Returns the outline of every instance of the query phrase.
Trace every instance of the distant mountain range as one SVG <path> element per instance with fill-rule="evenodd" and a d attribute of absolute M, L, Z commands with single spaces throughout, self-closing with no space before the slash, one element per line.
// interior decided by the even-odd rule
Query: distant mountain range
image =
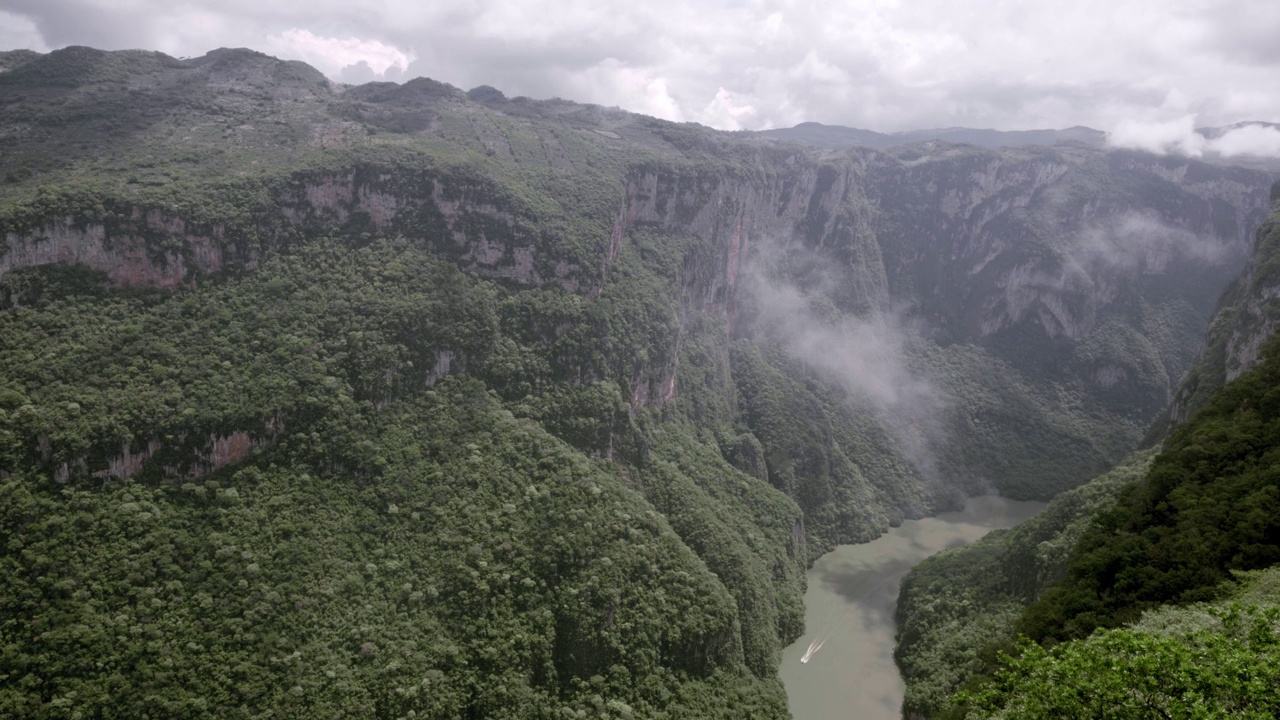
<path fill-rule="evenodd" d="M 965 144 L 989 148 L 1043 146 L 1074 144 L 1092 147 L 1105 147 L 1107 139 L 1106 132 L 1083 126 L 1075 126 L 1064 129 L 1043 129 L 1008 131 L 958 127 L 914 130 L 885 133 L 865 129 L 809 122 L 790 127 L 760 131 L 759 135 L 789 142 L 830 149 L 844 149 L 859 147 L 883 150 L 928 141 L 942 141 L 955 144 Z M 1216 140 L 1233 131 L 1253 126 L 1280 130 L 1280 124 L 1258 121 L 1246 121 L 1219 127 L 1198 127 L 1194 131 L 1208 140 Z M 1229 159 L 1232 165 L 1257 165 L 1238 155 Z M 1266 166 L 1274 169 L 1277 163 L 1274 159 L 1257 158 Z"/>
<path fill-rule="evenodd" d="M 1092 128 L 1077 126 L 1061 130 L 1045 129 L 1018 131 L 1004 131 L 956 127 L 883 133 L 863 129 L 809 122 L 805 122 L 790 128 L 766 130 L 760 133 L 766 136 L 813 146 L 837 149 L 855 147 L 886 149 L 920 142 L 937 140 L 960 144 L 967 144 L 984 147 L 1012 147 L 1077 143 L 1097 147 L 1105 145 L 1106 133 Z"/>
<path fill-rule="evenodd" d="M 1276 123 L 1257 121 L 1244 121 L 1233 124 L 1219 127 L 1200 127 L 1196 128 L 1196 132 L 1201 135 L 1210 140 L 1219 138 L 1229 132 L 1251 126 L 1259 126 L 1276 130 L 1280 130 L 1280 123 Z"/>

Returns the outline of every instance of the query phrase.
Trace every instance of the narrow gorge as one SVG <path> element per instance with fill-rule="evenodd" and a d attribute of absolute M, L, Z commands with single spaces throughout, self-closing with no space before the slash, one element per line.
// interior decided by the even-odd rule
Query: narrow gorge
<path fill-rule="evenodd" d="M 508 98 L 488 86 L 464 91 L 429 79 L 341 87 L 304 64 L 228 48 L 183 61 L 156 52 L 68 49 L 0 57 L 0 527 L 8 540 L 0 557 L 0 715 L 255 716 L 268 710 L 282 717 L 787 717 L 779 665 L 806 631 L 806 572 L 821 555 L 994 493 L 1018 502 L 1059 499 L 1126 459 L 1158 423 L 1179 421 L 1258 355 L 1270 329 L 1271 267 L 1253 241 L 1273 202 L 1273 172 L 1117 149 L 1066 136 L 1058 144 L 987 148 L 932 140 L 883 149 L 818 147 L 761 133 L 727 133 L 569 101 Z"/>

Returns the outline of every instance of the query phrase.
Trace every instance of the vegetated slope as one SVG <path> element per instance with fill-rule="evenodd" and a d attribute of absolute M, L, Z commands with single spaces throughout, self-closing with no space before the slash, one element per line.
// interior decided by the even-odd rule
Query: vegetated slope
<path fill-rule="evenodd" d="M 1265 202 L 1265 175 L 1178 160 L 1080 149 L 997 152 L 938 145 L 892 153 L 825 153 L 561 101 L 509 100 L 489 87 L 466 92 L 427 80 L 336 89 L 310 67 L 234 49 L 183 62 L 154 53 L 70 49 L 14 59 L 0 75 L 0 233 L 0 468 L 4 472 L 3 711 L 59 717 L 65 708 L 133 714 L 496 717 L 606 715 L 776 717 L 786 712 L 775 670 L 780 647 L 801 633 L 804 566 L 833 543 L 871 539 L 897 518 L 936 511 L 987 479 L 1005 491 L 1043 498 L 1125 454 L 1166 397 L 1224 279 L 1244 260 L 1244 230 Z"/>
<path fill-rule="evenodd" d="M 1275 510 L 1280 487 L 1277 459 L 1280 446 L 1280 337 L 1274 337 L 1263 346 L 1259 364 L 1220 390 L 1199 413 L 1174 430 L 1144 481 L 1126 488 L 1114 508 L 1101 514 L 1077 546 L 1065 580 L 1047 589 L 1019 620 L 1018 629 L 1040 639 L 1041 645 L 1024 639 L 1016 659 L 1006 656 L 994 679 L 956 698 L 964 717 L 1055 717 L 1106 714 L 1117 718 L 1172 717 L 1275 717 L 1280 709 L 1275 689 L 1280 682 L 1280 607 L 1276 601 L 1276 567 L 1280 560 L 1280 537 Z M 1187 602 L 1225 595 L 1243 597 L 1244 603 L 1174 607 Z"/>
<path fill-rule="evenodd" d="M 129 480 L 52 495 L 23 473 L 4 480 L 3 522 L 11 553 L 5 560 L 1 711 L 8 717 L 58 717 L 85 710 L 131 717 L 253 717 L 266 710 L 284 717 L 634 717 L 780 717 L 786 712 L 777 681 L 755 677 L 746 667 L 734 598 L 644 498 L 531 423 L 513 418 L 477 382 L 451 379 L 419 400 L 347 419 L 359 431 L 266 452 L 234 472 L 179 484 Z"/>
<path fill-rule="evenodd" d="M 1212 598 L 1219 585 L 1231 578 L 1230 571 L 1260 569 L 1280 562 L 1280 339 L 1267 344 L 1260 363 L 1224 387 L 1191 420 L 1174 429 L 1143 482 L 1126 489 L 1114 508 L 1101 514 L 1076 549 L 1065 580 L 1047 590 L 1020 621 L 1019 629 L 1037 640 L 1084 637 L 1094 629 L 1132 622 L 1143 611 L 1157 605 Z"/>
<path fill-rule="evenodd" d="M 567 709 L 596 716 L 779 717 L 786 707 L 772 664 L 779 639 L 798 633 L 804 552 L 799 510 L 783 494 L 731 468 L 688 427 L 650 435 L 628 429 L 629 406 L 611 383 L 587 383 L 507 406 L 494 391 L 520 356 L 494 352 L 463 375 L 437 378 L 438 343 L 460 356 L 473 347 L 515 343 L 503 330 L 536 298 L 515 298 L 406 243 L 374 242 L 361 249 L 319 238 L 294 253 L 278 255 L 244 278 L 175 293 L 104 291 L 92 274 L 25 277 L 23 304 L 0 321 L 3 368 L 3 555 L 0 713 L 11 716 L 61 716 L 66 708 L 128 715 L 321 716 L 539 717 Z M 101 434 L 115 434 L 122 455 L 81 482 L 36 471 L 25 439 L 35 437 L 74 466 Z M 592 459 L 546 433 L 544 423 L 585 445 L 612 442 L 615 453 L 634 458 L 626 467 Z"/>
<path fill-rule="evenodd" d="M 1280 563 L 1280 531 L 1277 524 L 1277 454 L 1280 450 L 1280 337 L 1264 347 L 1260 363 L 1220 390 L 1203 410 L 1175 429 L 1159 454 L 1064 496 L 1063 500 L 1095 488 L 1106 502 L 1075 518 L 1076 533 L 1038 541 L 1055 516 L 1039 516 L 1022 528 L 922 564 L 904 582 L 900 660 L 908 681 L 914 717 L 1050 717 L 1110 715 L 1117 717 L 1273 716 L 1277 710 L 1275 689 L 1280 661 L 1280 613 L 1273 594 L 1259 607 L 1215 613 L 1198 623 L 1156 621 L 1142 614 L 1185 618 L 1169 606 L 1230 595 L 1241 571 L 1268 569 Z M 1041 553 L 1067 565 L 1063 578 L 1045 587 L 1036 567 L 1015 559 Z M 1018 645 L 1016 660 L 999 654 L 1013 650 L 1013 632 L 1031 636 Z M 1002 574 L 996 559 L 1022 567 Z M 1022 580 L 1022 593 L 1000 585 Z M 944 697 L 963 683 L 967 691 L 950 698 Z"/>
<path fill-rule="evenodd" d="M 969 718 L 1020 718 L 1103 717 L 1138 720 L 1154 717 L 1181 718 L 1277 717 L 1280 713 L 1280 638 L 1280 573 L 1276 569 L 1237 574 L 1242 582 L 1229 599 L 1212 604 L 1162 608 L 1148 613 L 1130 627 L 1097 631 L 1086 640 L 1074 640 L 1046 649 L 1024 640 L 1019 657 L 997 673 L 996 682 L 964 696 Z"/>
<path fill-rule="evenodd" d="M 951 707 L 950 694 L 963 685 L 974 687 L 986 684 L 997 667 L 996 654 L 1001 650 L 1011 650 L 1018 626 L 1026 628 L 1023 612 L 1054 582 L 1064 577 L 1069 559 L 1075 563 L 1080 537 L 1096 538 L 1097 529 L 1084 532 L 1116 502 L 1116 497 L 1147 476 L 1152 451 L 1145 451 L 1108 474 L 1054 501 L 1042 515 L 1009 533 L 987 537 L 972 546 L 940 555 L 920 565 L 905 579 L 898 614 L 900 643 L 896 655 L 907 683 L 907 713 L 921 717 L 947 717 L 964 713 Z M 1272 263 L 1276 254 L 1280 214 L 1274 213 L 1258 230 L 1254 253 L 1241 277 L 1225 292 L 1199 358 L 1188 373 L 1174 403 L 1149 434 L 1154 441 L 1162 440 L 1170 418 L 1185 421 L 1188 412 L 1219 396 L 1229 373 L 1232 380 L 1260 360 L 1260 346 L 1274 328 L 1271 285 L 1257 269 Z M 1052 631 L 1090 620 L 1090 614 L 1074 620 L 1075 612 L 1059 612 L 1038 625 Z M 1131 572 L 1151 572 L 1146 557 L 1114 562 L 1114 572 L 1132 566 Z M 1132 607 L 1107 624 L 1131 620 L 1147 603 Z M 1068 522 L 1071 531 L 1050 540 L 1045 532 Z M 1180 537 L 1196 548 L 1205 538 L 1195 533 Z M 1040 560 L 1030 566 L 1009 559 L 1034 556 Z M 1080 629 L 1085 635 L 1092 625 Z"/>
<path fill-rule="evenodd" d="M 906 684 L 903 712 L 907 718 L 947 717 L 952 695 L 961 687 L 981 684 L 996 665 L 997 652 L 1012 650 L 1017 637 L 1014 627 L 1018 619 L 1047 586 L 1063 577 L 1073 549 L 1098 512 L 1112 506 L 1121 490 L 1145 475 L 1155 451 L 1149 450 L 1135 454 L 1109 472 L 1056 498 L 1033 518 L 1012 529 L 990 533 L 975 544 L 934 555 L 913 568 L 903 580 L 896 609 L 897 628 L 895 658 Z"/>
<path fill-rule="evenodd" d="M 1023 619 L 1022 628 L 1037 638 L 1065 639 L 1128 621 L 1153 603 L 1192 600 L 1211 591 L 1227 577 L 1227 571 L 1280 563 L 1280 539 L 1271 528 L 1266 506 L 1276 489 L 1270 470 L 1275 415 L 1264 405 L 1275 384 L 1275 355 L 1276 278 L 1271 270 L 1280 260 L 1280 213 L 1279 209 L 1260 227 L 1254 254 L 1240 279 L 1227 290 L 1208 334 L 1202 354 L 1185 379 L 1169 417 L 1176 421 L 1190 414 L 1193 420 L 1175 426 L 1145 482 L 1129 489 L 1113 511 L 1103 514 L 1079 547 L 1066 581 L 1048 593 Z M 1279 184 L 1272 193 L 1280 201 Z"/>

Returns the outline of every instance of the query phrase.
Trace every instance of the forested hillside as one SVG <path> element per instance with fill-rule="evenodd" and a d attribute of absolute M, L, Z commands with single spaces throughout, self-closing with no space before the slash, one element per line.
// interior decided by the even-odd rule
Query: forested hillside
<path fill-rule="evenodd" d="M 907 712 L 918 717 L 985 716 L 1006 711 L 1029 718 L 1093 713 L 1096 707 L 1069 698 L 1085 698 L 1127 717 L 1147 717 L 1157 705 L 1173 717 L 1193 717 L 1196 705 L 1274 715 L 1269 699 L 1275 678 L 1266 674 L 1279 663 L 1275 590 L 1250 592 L 1251 608 L 1231 610 L 1221 598 L 1240 594 L 1235 581 L 1280 563 L 1275 456 L 1280 449 L 1274 400 L 1280 389 L 1280 339 L 1274 338 L 1274 281 L 1265 268 L 1274 265 L 1280 236 L 1279 210 L 1259 230 L 1254 254 L 1242 276 L 1225 292 L 1199 358 L 1185 379 L 1176 401 L 1152 432 L 1157 439 L 1170 421 L 1182 418 L 1157 450 L 1137 454 L 1125 466 L 1055 500 L 1043 514 L 1015 530 L 933 558 L 917 567 L 902 584 L 898 659 L 908 683 Z M 1149 681 L 1150 705 L 1129 706 L 1116 692 Z M 1220 610 L 1184 610 L 1174 606 L 1218 599 Z M 1016 651 L 1017 661 L 999 661 L 1000 652 L 1014 652 L 1017 635 L 1031 636 Z M 950 695 L 963 686 L 971 691 L 958 706 Z M 1049 538 L 1045 531 L 1064 525 L 1070 529 Z M 1169 684 L 1174 675 L 1186 684 Z M 1129 625 L 1130 629 L 1094 632 Z"/>
<path fill-rule="evenodd" d="M 1232 576 L 1230 571 L 1264 569 L 1280 562 L 1280 338 L 1267 344 L 1259 364 L 1220 390 L 1192 420 L 1175 428 L 1142 482 L 1125 489 L 1115 507 L 1099 515 L 1078 544 L 1064 581 L 1048 589 L 1022 618 L 1018 628 L 1036 640 L 1080 638 L 1099 627 L 1112 627 L 1136 620 L 1144 610 L 1163 604 L 1211 599 Z"/>
<path fill-rule="evenodd" d="M 897 644 L 894 656 L 907 685 L 903 709 L 906 717 L 944 717 L 951 706 L 951 696 L 961 687 L 978 685 L 996 666 L 998 652 L 1012 652 L 1017 641 L 1016 622 L 1047 586 L 1063 577 L 1072 552 L 1098 512 L 1112 506 L 1121 490 L 1144 476 L 1151 463 L 1152 451 L 1136 453 L 1111 471 L 1054 499 L 1041 513 L 1011 530 L 992 532 L 974 545 L 940 553 L 918 564 L 903 580 L 896 610 Z"/>
<path fill-rule="evenodd" d="M 1221 601 L 1181 607 L 1169 606 L 1148 614 L 1131 627 L 1098 631 L 1085 640 L 1067 642 L 1047 649 L 1025 640 L 1016 660 L 1010 659 L 992 683 L 960 696 L 970 718 L 1022 717 L 1027 719 L 1098 716 L 1137 720 L 1153 717 L 1183 718 L 1274 717 L 1280 714 L 1280 698 L 1274 690 L 1280 683 L 1280 614 L 1278 573 L 1275 569 L 1237 576 L 1241 582 Z"/>
<path fill-rule="evenodd" d="M 956 698 L 965 716 L 1043 718 L 1105 714 L 1115 718 L 1275 717 L 1280 710 L 1280 596 L 1275 591 L 1276 566 L 1280 561 L 1280 369 L 1280 338 L 1274 338 L 1263 348 L 1259 364 L 1217 392 L 1204 409 L 1174 430 L 1143 480 L 1124 488 L 1115 507 L 1099 514 L 1076 546 L 1064 580 L 1049 587 L 1019 620 L 1016 628 L 1041 644 L 1024 639 L 1014 659 L 1006 656 L 994 679 Z M 1206 607 L 1205 600 L 1229 599 Z"/>
<path fill-rule="evenodd" d="M 310 67 L 238 49 L 191 59 L 75 48 L 4 55 L 0 86 L 0 370 L 0 714 L 17 716 L 236 717 L 780 717 L 787 709 L 776 671 L 779 648 L 802 633 L 804 568 L 833 544 L 871 539 L 894 522 L 949 507 L 976 490 L 1046 498 L 1108 468 L 1131 451 L 1190 363 L 1217 296 L 1245 262 L 1272 180 L 1265 173 L 1084 146 L 995 150 L 933 142 L 888 151 L 815 149 L 557 100 L 536 101 L 426 80 L 335 87 Z"/>

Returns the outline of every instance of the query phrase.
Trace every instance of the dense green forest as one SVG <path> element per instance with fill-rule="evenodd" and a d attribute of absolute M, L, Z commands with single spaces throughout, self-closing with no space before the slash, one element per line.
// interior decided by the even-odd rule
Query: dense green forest
<path fill-rule="evenodd" d="M 1280 481 L 1280 335 L 1265 344 L 1258 364 L 1221 389 L 1187 422 L 1177 426 L 1158 453 L 1137 455 L 1129 464 L 1053 502 L 1044 513 L 1021 527 L 921 563 L 903 583 L 898 658 L 908 682 L 908 712 L 931 717 L 1274 717 L 1280 657 L 1280 597 L 1272 567 L 1280 563 L 1276 500 Z"/>
<path fill-rule="evenodd" d="M 499 393 L 477 379 L 450 376 L 424 389 L 431 367 L 415 369 L 411 358 L 434 357 L 437 342 L 461 355 L 476 345 L 495 345 L 502 325 L 538 299 L 507 295 L 404 243 L 380 242 L 359 249 L 319 240 L 239 281 L 179 294 L 95 290 L 94 276 L 47 270 L 5 277 L 11 297 L 23 299 L 0 322 L 4 368 L 4 467 L 30 467 L 28 436 L 68 452 L 48 462 L 69 463 L 103 442 L 148 447 L 137 438 L 159 438 L 141 472 L 123 479 L 108 469 L 87 482 L 67 484 L 23 469 L 3 480 L 2 713 L 14 716 L 59 717 L 85 711 L 129 717 L 256 714 L 266 706 L 293 716 L 533 717 L 563 711 L 601 716 L 776 716 L 785 712 L 773 665 L 779 639 L 798 634 L 804 549 L 793 533 L 800 510 L 768 484 L 732 469 L 691 432 L 665 428 L 646 436 L 634 426 L 617 386 L 599 382 L 506 409 Z M 244 460 L 191 480 L 175 479 L 170 465 L 202 456 L 206 436 L 232 440 L 242 432 Z M 586 445 L 648 456 L 628 472 L 555 440 L 533 416 Z M 510 337 L 511 350 L 470 371 L 497 386 L 523 356 Z"/>
<path fill-rule="evenodd" d="M 1260 364 L 1220 390 L 1192 420 L 1175 428 L 1142 482 L 1125 489 L 1115 507 L 1100 514 L 1078 544 L 1064 580 L 1047 589 L 1021 620 L 1018 628 L 1036 640 L 1081 638 L 1099 627 L 1113 627 L 1137 620 L 1143 611 L 1163 604 L 1207 599 L 1220 591 L 1218 586 L 1231 579 L 1231 571 L 1259 569 L 1280 563 L 1280 337 L 1267 342 Z"/>
<path fill-rule="evenodd" d="M 1173 393 L 1222 287 L 1248 258 L 1247 235 L 1267 204 L 1265 173 L 1084 146 L 995 149 L 935 144 L 892 150 L 820 150 L 559 100 L 537 101 L 425 80 L 336 88 L 312 68 L 239 49 L 193 58 L 75 48 L 4 56 L 0 84 L 0 265 L 0 716 L 51 718 L 96 717 L 777 718 L 788 712 L 776 670 L 781 648 L 803 633 L 804 568 L 834 544 L 870 540 L 894 523 L 954 506 L 976 491 L 1046 499 L 1123 460 Z M 1088 244 L 1135 219 L 1196 234 L 1221 252 L 1215 264 L 1161 245 L 1145 256 L 1104 262 Z M 1105 491 L 1092 485 L 1068 496 L 1038 530 L 1047 556 L 997 557 L 1050 581 Z M 1017 584 L 984 589 L 967 603 L 998 597 L 1009 614 L 1034 591 Z M 947 632 L 925 623 L 920 639 Z"/>
<path fill-rule="evenodd" d="M 1033 518 L 1010 530 L 993 532 L 971 546 L 937 554 L 918 564 L 903 580 L 896 610 L 897 638 L 895 658 L 906 683 L 903 713 L 913 717 L 944 716 L 951 704 L 951 696 L 963 685 L 979 684 L 993 668 L 1000 651 L 1012 651 L 1017 639 L 1015 623 L 1047 586 L 1064 576 L 1074 548 L 1098 512 L 1111 506 L 1122 489 L 1144 476 L 1151 462 L 1152 450 L 1135 454 L 1111 471 L 1055 499 Z"/>
<path fill-rule="evenodd" d="M 1168 607 L 1148 614 L 1137 624 L 1124 628 L 1100 630 L 1085 638 L 1045 648 L 1027 639 L 1019 646 L 1017 659 L 1004 655 L 1006 666 L 997 671 L 995 681 L 958 697 L 968 719 L 1016 717 L 1032 720 L 1055 718 L 1103 717 L 1121 720 L 1153 718 L 1272 718 L 1280 716 L 1280 625 L 1280 574 L 1275 569 L 1239 575 L 1240 585 L 1230 600 L 1178 608 Z"/>

